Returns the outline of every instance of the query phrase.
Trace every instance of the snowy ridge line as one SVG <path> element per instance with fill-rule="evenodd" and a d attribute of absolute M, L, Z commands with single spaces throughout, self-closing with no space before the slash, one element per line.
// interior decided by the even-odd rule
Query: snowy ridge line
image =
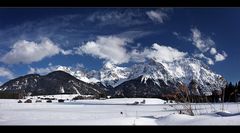
<path fill-rule="evenodd" d="M 167 86 L 170 80 L 173 84 L 177 81 L 183 83 L 188 86 L 192 80 L 197 83 L 201 89 L 203 94 L 209 95 L 213 90 L 220 90 L 226 86 L 226 80 L 223 79 L 222 76 L 211 71 L 208 66 L 201 61 L 196 59 L 190 58 L 183 58 L 185 59 L 178 60 L 171 62 L 158 62 L 154 60 L 149 60 L 145 63 L 135 64 L 129 68 L 125 67 L 120 67 L 115 65 L 108 62 L 103 66 L 103 68 L 98 71 L 91 71 L 89 72 L 85 70 L 80 70 L 75 71 L 70 68 L 66 67 L 61 67 L 60 69 L 71 74 L 80 80 L 89 83 L 96 83 L 101 82 L 105 87 L 110 86 L 114 88 L 123 83 L 130 80 L 135 79 L 142 76 L 141 82 L 145 83 L 149 79 L 153 80 L 156 85 L 161 86 L 159 80 L 163 80 L 163 81 Z"/>

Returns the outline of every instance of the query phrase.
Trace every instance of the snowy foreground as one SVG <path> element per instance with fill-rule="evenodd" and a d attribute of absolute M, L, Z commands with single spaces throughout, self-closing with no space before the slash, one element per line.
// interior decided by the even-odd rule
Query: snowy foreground
<path fill-rule="evenodd" d="M 179 114 L 179 109 L 183 108 L 181 105 L 177 105 L 173 103 L 166 103 L 162 99 L 145 98 L 146 101 L 145 104 L 130 105 L 136 101 L 141 102 L 144 98 L 117 98 L 119 99 L 96 100 L 82 100 L 72 101 L 68 100 L 63 103 L 58 103 L 56 99 L 53 103 L 47 103 L 43 99 L 42 103 L 35 103 L 35 99 L 32 99 L 34 103 L 17 103 L 18 100 L 14 99 L 0 99 L 0 125 L 240 125 L 240 115 L 234 114 L 239 112 L 238 103 L 224 103 L 224 109 L 232 113 L 224 112 L 216 113 L 222 109 L 222 104 L 210 104 L 204 103 L 200 104 L 191 104 L 194 110 L 195 116 L 191 116 L 183 114 Z M 68 97 L 60 96 L 66 98 Z"/>

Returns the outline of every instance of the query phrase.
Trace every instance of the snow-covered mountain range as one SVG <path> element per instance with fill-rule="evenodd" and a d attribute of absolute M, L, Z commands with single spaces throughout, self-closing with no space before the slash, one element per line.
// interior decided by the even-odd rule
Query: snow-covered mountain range
<path fill-rule="evenodd" d="M 103 68 L 98 71 L 89 71 L 83 70 L 72 71 L 70 68 L 61 66 L 58 69 L 66 72 L 85 82 L 90 83 L 95 83 L 100 82 L 106 87 L 111 87 L 115 88 L 121 84 L 127 81 L 135 79 L 141 77 L 141 82 L 146 84 L 148 80 L 153 80 L 154 84 L 160 87 L 162 85 L 161 81 L 167 85 L 169 82 L 174 84 L 179 83 L 185 84 L 187 87 L 191 81 L 197 82 L 198 86 L 198 95 L 201 93 L 205 95 L 211 95 L 211 92 L 215 90 L 219 90 L 223 89 L 226 85 L 226 80 L 222 76 L 211 71 L 209 67 L 201 61 L 193 58 L 183 58 L 185 59 L 178 60 L 171 62 L 158 62 L 150 58 L 147 62 L 135 64 L 129 67 L 120 67 L 114 64 L 107 62 L 103 67 Z"/>
<path fill-rule="evenodd" d="M 165 61 L 158 62 L 153 59 L 149 59 L 142 63 L 137 63 L 129 67 L 121 67 L 114 64 L 108 62 L 98 71 L 94 70 L 88 71 L 83 68 L 73 69 L 70 67 L 63 66 L 59 66 L 56 70 L 61 71 L 68 73 L 79 80 L 89 84 L 105 87 L 105 90 L 108 90 L 112 92 L 112 95 L 118 95 L 132 97 L 142 97 L 140 96 L 148 97 L 157 96 L 165 92 L 171 91 L 177 88 L 179 84 L 183 84 L 188 86 L 195 84 L 194 89 L 192 86 L 188 88 L 194 90 L 194 95 L 211 95 L 213 91 L 221 91 L 226 86 L 227 82 L 221 75 L 217 74 L 210 70 L 208 66 L 201 61 L 193 58 L 183 58 L 185 59 L 176 60 L 172 62 L 163 62 Z M 0 87 L 1 90 L 6 90 L 6 83 Z M 15 83 L 11 85 L 7 84 L 11 88 L 17 84 Z"/>

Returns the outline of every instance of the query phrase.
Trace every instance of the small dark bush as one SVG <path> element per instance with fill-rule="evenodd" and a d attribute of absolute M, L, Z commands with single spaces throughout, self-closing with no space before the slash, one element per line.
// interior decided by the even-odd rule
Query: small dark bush
<path fill-rule="evenodd" d="M 63 99 L 59 99 L 58 102 L 64 102 L 64 100 Z"/>

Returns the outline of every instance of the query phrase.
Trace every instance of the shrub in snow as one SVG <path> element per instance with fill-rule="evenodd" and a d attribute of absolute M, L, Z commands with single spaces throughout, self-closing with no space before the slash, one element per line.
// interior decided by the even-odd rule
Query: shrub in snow
<path fill-rule="evenodd" d="M 34 102 L 38 103 L 39 102 L 43 102 L 41 100 L 37 100 Z"/>
<path fill-rule="evenodd" d="M 59 99 L 58 102 L 64 102 L 64 100 L 63 99 Z"/>
<path fill-rule="evenodd" d="M 144 99 L 141 103 L 141 104 L 145 104 L 146 100 Z"/>
<path fill-rule="evenodd" d="M 52 100 L 48 100 L 45 102 L 49 103 L 52 103 Z"/>
<path fill-rule="evenodd" d="M 27 99 L 24 103 L 32 103 L 32 100 L 31 99 Z"/>
<path fill-rule="evenodd" d="M 193 116 L 194 116 L 193 110 L 191 105 L 190 96 L 189 98 L 190 93 L 188 88 L 183 84 L 180 84 L 182 85 L 178 85 L 180 86 L 178 87 L 176 96 L 175 100 L 177 103 L 177 104 L 182 106 L 182 109 L 179 110 L 179 113 L 182 114 L 187 114 Z"/>

